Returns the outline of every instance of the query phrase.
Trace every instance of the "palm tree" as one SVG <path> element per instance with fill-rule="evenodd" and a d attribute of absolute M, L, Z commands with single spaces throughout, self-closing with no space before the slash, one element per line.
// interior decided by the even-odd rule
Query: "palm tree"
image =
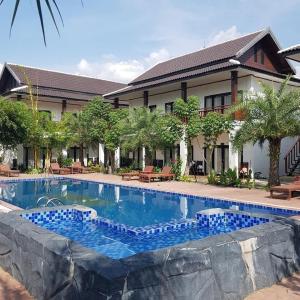
<path fill-rule="evenodd" d="M 55 12 L 57 13 L 63 25 L 63 19 L 58 5 L 56 0 L 35 0 L 41 25 L 43 36 L 44 42 L 46 46 L 46 40 L 44 23 L 42 2 L 46 5 L 46 6 L 50 14 L 54 24 L 59 35 L 59 30 L 58 25 L 56 19 Z M 17 13 L 21 0 L 15 0 L 14 10 L 13 12 L 10 29 L 10 35 L 14 24 Z M 4 0 L 0 0 L 0 6 L 3 4 Z M 81 0 L 82 6 L 83 4 L 83 0 Z"/>
<path fill-rule="evenodd" d="M 272 86 L 261 82 L 262 92 L 247 96 L 230 110 L 230 113 L 242 111 L 245 118 L 235 136 L 233 142 L 234 146 L 238 149 L 242 149 L 243 145 L 248 142 L 259 142 L 261 146 L 267 140 L 269 149 L 268 151 L 270 164 L 269 171 L 269 178 L 268 182 L 269 186 L 280 185 L 279 170 L 279 164 L 281 144 L 282 139 L 299 135 L 300 131 L 300 92 L 295 90 L 288 89 L 288 84 L 290 77 L 288 77 L 280 86 L 278 90 Z"/>

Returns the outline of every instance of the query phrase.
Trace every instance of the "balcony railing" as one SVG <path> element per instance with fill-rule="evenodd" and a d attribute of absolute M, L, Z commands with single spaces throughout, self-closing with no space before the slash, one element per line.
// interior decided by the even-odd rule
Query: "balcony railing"
<path fill-rule="evenodd" d="M 228 109 L 231 106 L 229 105 L 220 105 L 222 106 L 217 106 L 213 107 L 200 109 L 199 112 L 200 117 L 204 117 L 210 112 L 215 112 L 223 114 L 227 108 Z"/>

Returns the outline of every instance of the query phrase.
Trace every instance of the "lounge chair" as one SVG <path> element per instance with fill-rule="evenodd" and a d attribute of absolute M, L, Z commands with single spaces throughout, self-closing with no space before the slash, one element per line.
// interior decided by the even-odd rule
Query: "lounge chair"
<path fill-rule="evenodd" d="M 50 166 L 50 170 L 52 174 L 56 174 L 63 175 L 70 174 L 71 172 L 70 168 L 61 168 L 58 163 L 51 163 Z"/>
<path fill-rule="evenodd" d="M 279 193 L 280 198 L 285 195 L 287 200 L 290 200 L 293 196 L 295 191 L 296 192 L 300 192 L 300 176 L 298 176 L 294 178 L 294 182 L 290 184 L 286 184 L 279 186 L 272 187 L 270 190 L 270 194 L 271 198 L 279 198 L 278 195 L 274 195 L 274 193 Z"/>
<path fill-rule="evenodd" d="M 134 171 L 126 173 L 121 174 L 122 178 L 122 180 L 126 180 L 139 179 L 141 173 L 142 174 L 146 174 L 153 173 L 153 171 L 154 167 L 152 166 L 145 166 L 144 170 L 140 172 L 141 171 Z"/>
<path fill-rule="evenodd" d="M 161 180 L 165 179 L 166 180 L 170 180 L 174 179 L 175 176 L 176 175 L 171 173 L 171 167 L 167 166 L 165 166 L 164 168 L 163 166 L 162 172 L 158 173 L 141 173 L 140 176 L 140 181 L 147 182 L 151 182 L 151 180 L 154 181 L 155 179 L 159 179 Z"/>
<path fill-rule="evenodd" d="M 6 176 L 9 177 L 18 177 L 20 173 L 18 170 L 11 170 L 9 166 L 5 164 L 1 164 L 3 165 L 0 165 L 0 175 Z"/>
<path fill-rule="evenodd" d="M 81 174 L 91 173 L 91 169 L 86 167 L 82 166 L 81 162 L 74 162 L 70 168 L 72 174 L 79 173 L 83 173 Z"/>

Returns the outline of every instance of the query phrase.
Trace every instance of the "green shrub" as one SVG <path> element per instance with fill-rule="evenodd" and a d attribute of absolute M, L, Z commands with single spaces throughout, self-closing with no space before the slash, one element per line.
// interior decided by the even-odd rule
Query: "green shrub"
<path fill-rule="evenodd" d="M 211 171 L 207 177 L 208 183 L 211 184 L 215 185 L 218 184 L 218 179 L 215 171 L 213 170 L 211 170 Z"/>
<path fill-rule="evenodd" d="M 241 180 L 238 178 L 237 173 L 235 168 L 234 170 L 229 168 L 227 171 L 221 173 L 220 176 L 217 176 L 215 171 L 213 169 L 210 173 L 207 178 L 208 179 L 208 183 L 211 184 L 224 186 L 237 187 L 241 187 Z"/>
<path fill-rule="evenodd" d="M 41 174 L 43 173 L 43 169 L 39 168 L 40 169 L 32 168 L 28 168 L 26 172 L 26 174 L 37 175 L 37 174 Z"/>
<path fill-rule="evenodd" d="M 132 171 L 131 167 L 125 167 L 117 169 L 117 174 L 120 175 L 125 174 L 123 173 L 128 173 Z"/>
<path fill-rule="evenodd" d="M 97 173 L 101 173 L 106 174 L 107 172 L 107 171 L 104 165 L 102 164 L 97 164 L 95 165 L 91 165 L 90 168 L 91 171 Z"/>
<path fill-rule="evenodd" d="M 157 165 L 156 168 L 155 166 L 153 172 L 158 173 L 162 172 L 161 171 L 161 167 L 160 169 Z"/>
<path fill-rule="evenodd" d="M 181 175 L 182 161 L 179 157 L 177 160 L 172 162 L 171 167 L 172 167 L 172 171 L 171 171 L 174 175 L 175 173 L 175 180 L 180 181 L 181 181 L 181 177 L 182 177 Z"/>
<path fill-rule="evenodd" d="M 186 182 L 192 182 L 192 181 L 191 177 L 186 175 L 183 175 L 179 177 L 179 181 Z"/>

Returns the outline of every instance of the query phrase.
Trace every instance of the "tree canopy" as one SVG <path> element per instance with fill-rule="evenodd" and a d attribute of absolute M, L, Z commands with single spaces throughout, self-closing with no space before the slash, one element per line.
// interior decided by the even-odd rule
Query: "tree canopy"
<path fill-rule="evenodd" d="M 30 125 L 31 121 L 29 110 L 27 106 L 23 103 L 19 102 L 15 102 L 10 100 L 0 99 L 0 145 L 5 149 L 11 149 L 15 148 L 19 144 L 24 143 L 27 137 L 28 133 L 28 129 Z"/>
<path fill-rule="evenodd" d="M 230 112 L 243 111 L 245 118 L 235 136 L 233 141 L 236 148 L 241 149 L 243 145 L 249 142 L 262 144 L 267 141 L 269 145 L 269 156 L 270 160 L 269 179 L 269 185 L 271 186 L 280 184 L 279 175 L 279 166 L 281 142 L 283 138 L 295 136 L 299 135 L 300 129 L 300 91 L 288 89 L 289 77 L 277 89 L 273 86 L 261 82 L 262 91 L 253 95 L 250 94 L 245 96 L 242 102 L 234 106 Z"/>

